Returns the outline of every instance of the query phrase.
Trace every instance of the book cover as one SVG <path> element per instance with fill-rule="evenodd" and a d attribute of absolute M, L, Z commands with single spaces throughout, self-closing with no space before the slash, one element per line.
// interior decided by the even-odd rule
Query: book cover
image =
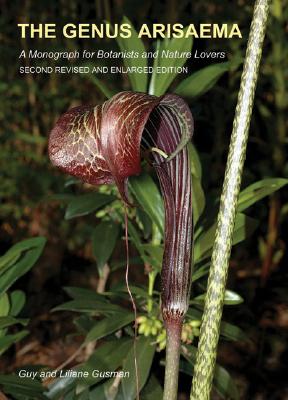
<path fill-rule="evenodd" d="M 251 399 L 284 399 L 287 394 L 287 293 L 286 248 L 288 171 L 287 166 L 287 0 L 228 1 L 148 0 L 144 2 L 128 0 L 38 1 L 1 1 L 1 98 L 0 309 L 0 399 L 102 400 Z"/>

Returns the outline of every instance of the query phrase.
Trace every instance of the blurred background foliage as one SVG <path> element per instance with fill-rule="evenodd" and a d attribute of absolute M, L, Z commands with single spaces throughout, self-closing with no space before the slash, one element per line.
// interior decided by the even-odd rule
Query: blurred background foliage
<path fill-rule="evenodd" d="M 105 359 L 119 347 L 114 368 L 118 368 L 131 346 L 131 317 L 128 298 L 123 295 L 125 258 L 123 208 L 114 187 L 93 188 L 61 174 L 50 165 L 47 153 L 47 138 L 58 117 L 69 108 L 82 104 L 99 104 L 106 100 L 105 93 L 131 89 L 130 76 L 117 74 L 92 76 L 72 74 L 19 74 L 19 65 L 36 65 L 36 60 L 18 59 L 21 50 L 36 49 L 45 51 L 119 49 L 120 43 L 114 40 L 80 39 L 65 39 L 59 33 L 57 40 L 21 39 L 16 24 L 20 22 L 55 23 L 60 27 L 66 23 L 100 23 L 104 21 L 120 22 L 125 15 L 137 29 L 143 23 L 163 23 L 238 22 L 243 35 L 243 40 L 194 40 L 193 50 L 226 51 L 225 66 L 214 81 L 210 71 L 206 84 L 212 88 L 194 96 L 195 85 L 185 87 L 185 98 L 190 105 L 195 119 L 194 147 L 190 147 L 196 198 L 196 265 L 192 303 L 186 328 L 186 341 L 181 368 L 181 399 L 187 398 L 195 349 L 191 343 L 197 335 L 214 232 L 213 228 L 224 171 L 246 44 L 252 12 L 252 2 L 243 0 L 233 1 L 207 0 L 199 2 L 173 0 L 136 2 L 131 0 L 34 2 L 26 1 L 2 2 L 1 24 L 0 109 L 1 130 L 0 166 L 1 172 L 0 201 L 0 245 L 1 249 L 0 270 L 4 277 L 0 301 L 1 317 L 0 345 L 4 353 L 0 367 L 6 375 L 0 379 L 5 393 L 15 398 L 41 398 L 43 389 L 40 384 L 21 381 L 23 396 L 17 397 L 15 375 L 8 375 L 24 365 L 58 367 L 64 363 L 69 367 L 88 362 L 101 350 Z M 242 195 L 242 208 L 239 213 L 235 242 L 243 242 L 233 249 L 226 303 L 237 305 L 224 309 L 224 337 L 231 340 L 221 341 L 218 362 L 229 371 L 235 383 L 231 383 L 230 376 L 219 365 L 213 398 L 268 399 L 283 399 L 288 396 L 287 375 L 288 356 L 287 239 L 288 200 L 287 187 L 273 193 L 277 189 L 285 185 L 288 174 L 287 149 L 288 7 L 287 0 L 273 0 L 256 97 L 243 180 L 243 189 L 257 181 L 263 182 Z M 147 370 L 143 398 L 159 398 L 163 368 L 157 368 L 164 354 L 148 350 L 147 337 L 157 336 L 159 351 L 163 343 L 158 318 L 159 269 L 161 257 L 161 202 L 152 172 L 146 168 L 147 174 L 130 182 L 131 194 L 141 207 L 129 211 L 129 228 L 131 260 L 130 281 L 143 317 L 140 321 L 141 347 L 150 354 L 143 368 Z M 101 399 L 110 387 L 108 382 L 81 394 L 82 398 Z M 104 320 L 112 316 L 116 326 L 105 329 L 95 322 L 95 313 L 100 301 Z M 185 64 L 189 67 L 189 75 L 219 61 L 192 59 Z M 178 75 L 167 90 L 181 94 L 180 82 L 187 77 Z M 121 389 L 123 398 L 133 398 L 133 387 L 129 383 Z M 122 61 L 93 60 L 93 65 L 122 65 Z M 50 391 L 50 398 L 60 398 L 62 389 L 56 384 Z M 67 385 L 66 398 L 76 398 L 75 386 Z M 111 334 L 126 326 L 121 341 Z M 108 335 L 108 341 L 98 348 L 96 341 Z M 67 61 L 50 61 L 49 65 L 67 65 Z M 145 47 L 151 50 L 155 43 L 144 41 Z M 130 369 L 131 355 L 126 360 L 125 368 Z M 79 65 L 86 62 L 75 60 L 68 65 Z M 116 309 L 119 301 L 126 311 Z M 37 65 L 47 65 L 46 61 L 37 61 Z M 74 311 L 80 313 L 73 323 Z M 151 204 L 159 206 L 156 213 Z M 99 294 L 108 291 L 104 299 Z M 13 283 L 13 292 L 7 291 Z M 59 312 L 50 312 L 55 306 Z M 32 242 L 22 240 L 33 237 Z"/>

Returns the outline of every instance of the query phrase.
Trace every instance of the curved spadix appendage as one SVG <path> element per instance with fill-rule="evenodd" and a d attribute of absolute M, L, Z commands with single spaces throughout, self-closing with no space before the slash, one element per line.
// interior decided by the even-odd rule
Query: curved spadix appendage
<path fill-rule="evenodd" d="M 129 204 L 127 189 L 127 180 L 129 176 L 141 174 L 141 151 L 153 149 L 150 153 L 159 179 L 165 207 L 165 236 L 162 275 L 162 312 L 165 321 L 182 319 L 188 307 L 189 300 L 191 269 L 192 229 L 191 178 L 189 156 L 185 146 L 193 135 L 193 118 L 187 105 L 180 97 L 170 94 L 159 97 L 133 92 L 122 92 L 115 95 L 101 106 L 73 108 L 60 117 L 50 135 L 49 142 L 49 155 L 52 163 L 68 174 L 78 177 L 83 181 L 95 185 L 106 184 L 115 182 L 124 201 Z"/>

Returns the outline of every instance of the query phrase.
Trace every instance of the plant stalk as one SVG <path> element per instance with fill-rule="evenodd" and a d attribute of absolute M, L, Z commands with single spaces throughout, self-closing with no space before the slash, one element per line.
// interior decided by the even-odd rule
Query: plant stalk
<path fill-rule="evenodd" d="M 234 121 L 221 199 L 217 225 L 216 236 L 213 249 L 204 310 L 201 327 L 190 400 L 209 400 L 211 390 L 217 351 L 227 275 L 232 244 L 234 226 L 244 161 L 245 157 L 254 96 L 266 27 L 269 8 L 269 0 L 256 0 L 244 64 Z"/>
<path fill-rule="evenodd" d="M 180 349 L 181 341 L 182 323 L 182 319 L 180 320 L 169 320 L 165 322 L 167 336 L 166 349 L 165 375 L 164 392 L 163 396 L 163 400 L 177 400 L 178 382 L 179 369 Z"/>
<path fill-rule="evenodd" d="M 147 310 L 148 314 L 151 314 L 153 309 L 153 294 L 155 279 L 157 274 L 153 269 L 150 273 L 149 271 L 148 280 L 148 293 Z"/>

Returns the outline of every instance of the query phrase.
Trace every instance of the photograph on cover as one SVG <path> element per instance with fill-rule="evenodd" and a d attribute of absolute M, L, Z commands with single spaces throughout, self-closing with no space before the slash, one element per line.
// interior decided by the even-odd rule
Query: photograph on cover
<path fill-rule="evenodd" d="M 62 1 L 1 0 L 1 30 L 0 245 L 0 400 L 283 400 L 288 399 L 288 299 L 287 291 L 288 167 L 287 156 L 288 0 L 194 0 L 82 0 Z"/>

